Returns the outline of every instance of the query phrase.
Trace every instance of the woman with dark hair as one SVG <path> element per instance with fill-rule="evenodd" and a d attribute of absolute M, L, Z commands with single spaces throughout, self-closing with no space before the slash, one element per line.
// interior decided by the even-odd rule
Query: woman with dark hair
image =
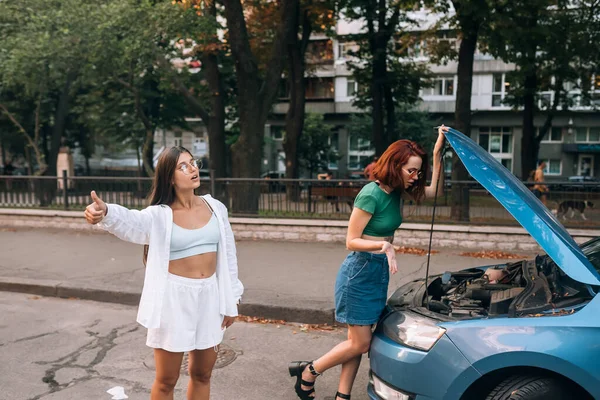
<path fill-rule="evenodd" d="M 85 217 L 90 224 L 96 224 L 123 240 L 148 246 L 145 250 L 146 273 L 137 318 L 138 322 L 148 329 L 146 345 L 154 349 L 156 374 L 151 393 L 151 400 L 173 399 L 174 389 L 178 379 L 184 352 L 189 352 L 189 370 L 188 399 L 209 399 L 211 373 L 217 357 L 218 346 L 223 338 L 224 330 L 230 326 L 238 314 L 237 307 L 243 292 L 243 286 L 239 280 L 235 242 L 225 205 L 208 195 L 196 196 L 193 191 L 200 186 L 199 173 L 201 163 L 185 148 L 177 146 L 163 152 L 158 161 L 150 197 L 150 206 L 140 211 L 127 209 L 116 204 L 105 204 L 93 190 L 91 196 L 94 202 L 86 208 Z"/>
<path fill-rule="evenodd" d="M 346 246 L 351 252 L 342 264 L 335 283 L 335 316 L 337 321 L 348 325 L 348 339 L 314 361 L 294 361 L 289 366 L 290 376 L 296 377 L 295 390 L 299 398 L 304 400 L 313 399 L 315 395 L 314 384 L 317 377 L 330 368 L 342 364 L 342 370 L 335 400 L 350 400 L 350 394 L 363 354 L 369 351 L 372 334 L 372 325 L 377 322 L 385 306 L 390 273 L 397 273 L 396 254 L 400 247 L 393 245 L 394 233 L 402 222 L 402 208 L 404 200 L 413 200 L 417 202 L 443 194 L 443 180 L 441 156 L 446 129 L 443 125 L 439 128 L 433 156 L 433 172 L 430 186 L 425 186 L 425 180 L 429 172 L 428 156 L 421 146 L 410 140 L 399 140 L 391 144 L 378 160 L 372 171 L 375 180 L 364 186 L 356 198 L 347 231 Z"/>

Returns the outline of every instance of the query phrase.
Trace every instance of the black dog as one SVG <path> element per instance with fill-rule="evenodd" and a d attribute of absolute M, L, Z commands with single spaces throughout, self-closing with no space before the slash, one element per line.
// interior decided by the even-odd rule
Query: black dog
<path fill-rule="evenodd" d="M 575 210 L 579 212 L 583 220 L 588 220 L 585 216 L 584 212 L 586 208 L 593 208 L 593 203 L 589 201 L 574 201 L 568 200 L 560 203 L 556 213 L 557 217 L 561 217 L 566 220 L 566 213 L 570 210 L 572 214 L 568 218 L 573 218 Z"/>

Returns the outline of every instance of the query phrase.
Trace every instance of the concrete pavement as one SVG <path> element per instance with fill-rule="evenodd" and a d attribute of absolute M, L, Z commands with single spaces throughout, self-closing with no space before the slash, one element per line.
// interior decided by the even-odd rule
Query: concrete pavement
<path fill-rule="evenodd" d="M 30 293 L 48 296 L 69 297 L 133 305 L 137 305 L 142 288 L 144 267 L 141 261 L 142 247 L 124 242 L 104 232 L 84 232 L 68 230 L 0 228 L 0 290 Z M 239 276 L 246 288 L 240 310 L 241 314 L 308 323 L 333 323 L 333 292 L 336 273 L 347 252 L 343 245 L 323 243 L 301 243 L 266 241 L 238 241 Z M 481 259 L 461 256 L 464 250 L 440 249 L 439 253 L 431 255 L 430 268 L 431 274 L 502 262 L 498 260 Z M 399 273 L 391 277 L 390 292 L 405 282 L 425 276 L 426 256 L 398 254 Z M 528 256 L 534 255 L 520 250 L 519 255 Z"/>
<path fill-rule="evenodd" d="M 0 400 L 109 400 L 113 397 L 106 391 L 118 386 L 122 387 L 130 400 L 148 400 L 155 371 L 152 349 L 145 346 L 146 331 L 135 322 L 136 308 L 132 306 L 42 297 L 24 294 L 0 293 Z M 346 338 L 346 329 L 339 328 L 329 331 L 303 330 L 300 326 L 236 322 L 226 332 L 212 377 L 211 400 L 298 400 L 293 391 L 294 380 L 288 375 L 287 366 L 289 361 L 317 358 Z M 338 384 L 340 367 L 336 367 L 321 376 L 316 385 L 319 400 L 332 400 Z M 365 356 L 354 386 L 352 400 L 368 400 L 366 392 L 369 363 Z M 185 361 L 175 392 L 175 399 L 184 399 L 189 378 L 185 371 Z"/>

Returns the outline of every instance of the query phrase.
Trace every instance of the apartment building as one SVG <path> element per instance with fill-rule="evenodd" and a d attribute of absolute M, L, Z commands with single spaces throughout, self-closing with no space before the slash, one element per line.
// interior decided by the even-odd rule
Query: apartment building
<path fill-rule="evenodd" d="M 336 39 L 321 35 L 313 35 L 307 51 L 306 108 L 307 113 L 320 113 L 332 128 L 330 142 L 342 158 L 329 166 L 335 177 L 342 178 L 359 174 L 374 154 L 370 142 L 348 134 L 347 127 L 351 114 L 363 112 L 353 106 L 352 102 L 358 87 L 349 68 L 350 52 L 356 49 L 356 44 L 344 38 L 361 30 L 361 23 L 340 20 L 336 27 Z M 473 110 L 471 137 L 516 175 L 521 176 L 520 148 L 522 133 L 522 113 L 511 109 L 502 102 L 511 88 L 509 74 L 516 67 L 481 52 L 475 55 L 471 105 Z M 576 175 L 600 177 L 600 114 L 594 108 L 600 105 L 600 74 L 592 82 L 592 104 L 580 104 L 568 110 L 559 111 L 547 136 L 542 142 L 539 157 L 547 161 L 546 179 L 563 179 Z M 432 64 L 429 60 L 425 41 L 416 40 L 408 53 L 417 61 L 426 63 L 435 76 L 433 87 L 422 90 L 420 108 L 430 113 L 433 118 L 451 126 L 454 119 L 457 79 L 457 62 L 450 62 L 445 65 Z M 265 128 L 265 148 L 262 168 L 263 172 L 283 172 L 285 156 L 283 150 L 284 122 L 289 103 L 286 81 L 282 80 L 281 91 Z M 184 145 L 200 157 L 208 157 L 208 137 L 199 120 L 189 119 L 193 127 L 190 131 L 162 131 L 157 133 L 156 146 Z M 438 32 L 438 38 L 457 48 L 459 43 L 454 32 L 448 30 Z M 553 92 L 542 92 L 540 102 L 553 102 Z M 435 16 L 423 12 L 424 26 L 429 25 Z M 544 116 L 539 114 L 534 121 L 537 128 L 543 126 Z M 569 95 L 576 96 L 577 90 L 570 90 Z M 445 169 L 450 173 L 450 162 Z"/>
<path fill-rule="evenodd" d="M 369 142 L 349 136 L 346 128 L 350 115 L 361 111 L 352 106 L 353 97 L 358 87 L 347 64 L 350 60 L 349 51 L 357 49 L 355 44 L 344 40 L 344 36 L 358 32 L 361 28 L 360 23 L 340 21 L 337 27 L 337 39 L 314 36 L 308 50 L 308 63 L 311 68 L 307 75 L 306 106 L 307 112 L 323 114 L 326 121 L 332 125 L 331 143 L 343 158 L 329 166 L 339 178 L 358 173 L 374 154 Z M 521 176 L 520 146 L 522 134 L 522 113 L 502 104 L 510 88 L 509 73 L 514 70 L 515 66 L 478 52 L 475 57 L 471 104 L 473 112 L 471 137 L 516 175 Z M 568 110 L 560 111 L 554 119 L 550 132 L 542 142 L 539 157 L 546 160 L 546 177 L 562 179 L 575 175 L 585 175 L 595 177 L 600 176 L 600 114 L 593 108 L 600 105 L 600 74 L 591 82 L 594 90 L 591 104 L 580 104 Z M 457 62 L 450 62 L 445 65 L 430 64 L 427 54 L 425 41 L 417 40 L 410 50 L 410 55 L 417 61 L 426 63 L 435 76 L 433 87 L 422 90 L 420 108 L 429 112 L 436 119 L 441 119 L 446 125 L 453 125 L 457 79 Z M 284 119 L 288 106 L 283 89 L 281 96 L 274 108 L 273 118 L 268 122 L 265 133 L 268 138 L 265 150 L 264 170 L 284 170 L 282 144 Z M 454 33 L 449 30 L 439 32 L 438 38 L 457 48 L 459 44 Z M 552 103 L 553 92 L 543 92 L 539 102 Z M 538 115 L 535 120 L 536 128 L 544 124 L 544 115 Z M 569 95 L 576 96 L 577 90 L 570 90 Z M 447 171 L 451 168 L 448 162 Z"/>

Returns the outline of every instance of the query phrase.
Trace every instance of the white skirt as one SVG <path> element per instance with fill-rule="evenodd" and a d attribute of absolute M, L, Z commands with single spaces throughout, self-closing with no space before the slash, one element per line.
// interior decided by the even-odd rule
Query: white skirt
<path fill-rule="evenodd" d="M 162 349 L 171 352 L 182 352 L 207 349 L 219 345 L 223 339 L 224 331 L 221 327 L 224 316 L 220 315 L 218 285 L 216 274 L 206 279 L 197 279 L 183 277 L 169 273 L 168 275 L 161 317 L 160 327 L 155 329 L 148 329 L 146 346 Z"/>

